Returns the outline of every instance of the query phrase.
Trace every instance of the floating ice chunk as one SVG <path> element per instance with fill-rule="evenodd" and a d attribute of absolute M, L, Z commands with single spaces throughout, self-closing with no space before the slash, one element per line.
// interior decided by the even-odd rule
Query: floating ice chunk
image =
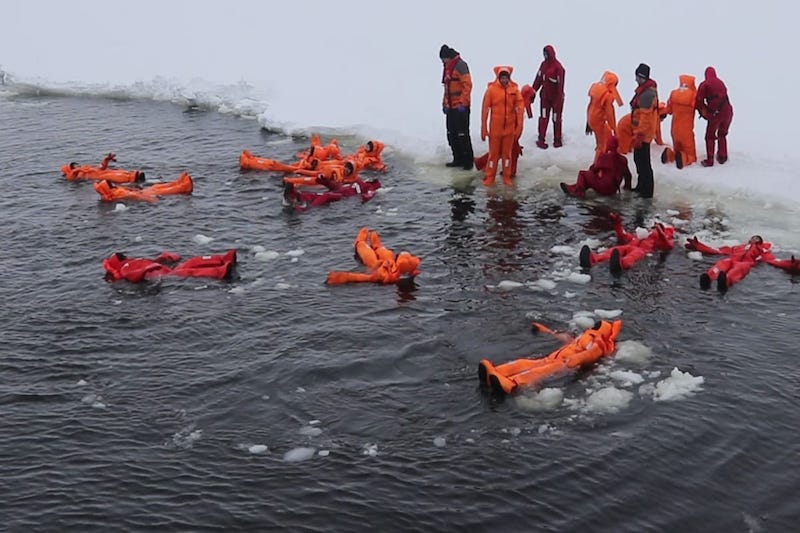
<path fill-rule="evenodd" d="M 318 425 L 322 422 L 320 420 L 316 419 L 315 419 L 308 422 L 308 425 L 313 426 Z"/>
<path fill-rule="evenodd" d="M 698 261 L 702 260 L 703 259 L 703 255 L 701 252 L 697 251 L 691 251 L 687 253 L 687 257 L 693 260 Z"/>
<path fill-rule="evenodd" d="M 578 329 L 584 330 L 593 327 L 596 321 L 593 316 L 576 316 L 572 319 Z"/>
<path fill-rule="evenodd" d="M 275 288 L 277 290 L 287 290 L 292 288 L 292 285 L 288 283 L 283 282 L 280 282 L 276 283 Z"/>
<path fill-rule="evenodd" d="M 564 298 L 569 299 L 575 298 L 577 295 L 577 293 L 570 291 L 565 291 L 563 294 Z"/>
<path fill-rule="evenodd" d="M 578 252 L 576 252 L 575 248 L 571 246 L 563 245 L 556 245 L 550 248 L 550 252 L 554 254 L 572 256 L 577 256 Z"/>
<path fill-rule="evenodd" d="M 264 246 L 260 245 L 255 245 L 251 247 L 251 251 L 255 254 L 257 254 L 266 250 Z"/>
<path fill-rule="evenodd" d="M 446 446 L 446 440 L 444 437 L 438 436 L 433 439 L 433 444 L 437 447 L 441 448 Z"/>
<path fill-rule="evenodd" d="M 362 447 L 362 454 L 365 455 L 372 456 L 376 456 L 378 453 L 378 444 L 368 443 Z"/>
<path fill-rule="evenodd" d="M 328 450 L 320 450 L 317 452 L 319 456 L 324 457 L 326 457 L 330 455 L 330 451 Z"/>
<path fill-rule="evenodd" d="M 241 295 L 246 292 L 243 286 L 237 286 L 232 288 L 227 292 L 237 295 Z"/>
<path fill-rule="evenodd" d="M 314 456 L 316 452 L 316 448 L 306 447 L 298 447 L 288 451 L 284 454 L 283 459 L 286 462 L 301 462 L 309 459 Z"/>
<path fill-rule="evenodd" d="M 570 282 L 578 284 L 587 284 L 591 281 L 591 277 L 589 274 L 585 274 L 576 272 L 572 272 L 565 278 Z"/>
<path fill-rule="evenodd" d="M 650 358 L 652 354 L 652 350 L 650 348 L 638 341 L 631 340 L 617 342 L 616 353 L 614 356 L 615 360 L 621 362 L 627 362 L 637 364 L 645 364 Z"/>
<path fill-rule="evenodd" d="M 305 426 L 300 428 L 299 433 L 302 435 L 313 437 L 320 435 L 322 433 L 322 429 L 320 428 L 309 426 Z"/>
<path fill-rule="evenodd" d="M 136 236 L 134 239 L 135 242 L 142 242 L 143 240 L 142 236 Z"/>
<path fill-rule="evenodd" d="M 296 250 L 291 250 L 287 252 L 286 253 L 287 256 L 296 258 L 301 256 L 304 255 L 305 251 L 301 249 L 294 249 Z"/>
<path fill-rule="evenodd" d="M 265 453 L 268 449 L 269 448 L 265 445 L 261 444 L 256 444 L 258 445 L 251 445 L 248 449 L 248 451 L 252 454 L 261 454 Z"/>
<path fill-rule="evenodd" d="M 203 245 L 207 244 L 213 241 L 214 239 L 205 235 L 201 234 L 196 234 L 192 239 L 196 244 Z"/>
<path fill-rule="evenodd" d="M 617 382 L 622 386 L 629 387 L 633 385 L 637 385 L 643 382 L 644 378 L 639 374 L 635 372 L 631 371 L 617 370 L 619 371 L 612 371 L 610 375 L 613 380 Z"/>
<path fill-rule="evenodd" d="M 563 402 L 563 390 L 551 386 L 529 394 L 522 394 L 516 397 L 516 404 L 523 410 L 537 412 L 554 410 Z"/>
<path fill-rule="evenodd" d="M 83 386 L 87 385 L 87 382 L 85 380 L 81 379 L 75 384 L 78 386 Z"/>
<path fill-rule="evenodd" d="M 682 372 L 675 366 L 669 376 L 655 385 L 654 396 L 655 401 L 670 401 L 680 399 L 692 395 L 697 391 L 702 390 L 702 385 L 705 379 L 701 376 L 695 377 L 688 373 Z"/>
<path fill-rule="evenodd" d="M 503 291 L 512 291 L 524 286 L 524 284 L 519 282 L 508 280 L 502 280 L 499 284 L 495 286 L 496 290 Z"/>
<path fill-rule="evenodd" d="M 626 407 L 630 402 L 633 397 L 633 393 L 629 391 L 611 386 L 608 386 L 593 392 L 586 398 L 586 405 L 588 410 L 594 412 L 614 413 Z"/>
<path fill-rule="evenodd" d="M 666 214 L 673 217 L 679 215 L 680 213 L 679 211 L 672 209 L 667 209 L 666 212 Z"/>
<path fill-rule="evenodd" d="M 255 253 L 254 258 L 258 261 L 267 262 L 276 259 L 281 255 L 276 251 L 260 251 Z"/>
<path fill-rule="evenodd" d="M 547 291 L 552 290 L 556 287 L 556 283 L 554 281 L 546 279 L 540 279 L 535 281 L 526 283 L 528 287 L 534 290 L 543 290 Z"/>
<path fill-rule="evenodd" d="M 621 315 L 622 311 L 621 309 L 611 310 L 599 309 L 595 309 L 594 314 L 599 317 L 605 319 L 612 319 L 617 317 Z"/>
<path fill-rule="evenodd" d="M 126 205 L 121 203 L 117 203 L 114 208 L 114 212 L 123 212 L 128 210 L 129 209 Z"/>

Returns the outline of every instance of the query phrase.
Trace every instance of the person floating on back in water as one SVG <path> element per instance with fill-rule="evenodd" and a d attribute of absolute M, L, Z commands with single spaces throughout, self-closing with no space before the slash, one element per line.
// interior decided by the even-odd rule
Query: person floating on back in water
<path fill-rule="evenodd" d="M 502 396 L 513 393 L 520 387 L 534 385 L 550 377 L 570 371 L 574 371 L 584 366 L 594 363 L 604 356 L 610 356 L 616 348 L 616 339 L 622 327 L 622 320 L 617 320 L 613 322 L 600 321 L 594 327 L 586 329 L 578 338 L 563 340 L 565 345 L 544 357 L 534 358 L 523 358 L 496 365 L 487 359 L 480 360 L 478 371 L 479 384 L 482 389 L 489 389 L 494 395 Z M 534 330 L 557 334 L 541 324 L 533 323 Z"/>
<path fill-rule="evenodd" d="M 622 271 L 630 268 L 637 262 L 642 259 L 648 254 L 657 251 L 670 251 L 674 246 L 674 228 L 657 222 L 645 238 L 640 239 L 634 234 L 627 232 L 622 225 L 622 219 L 615 213 L 608 215 L 615 225 L 614 229 L 620 244 L 609 248 L 602 252 L 592 252 L 588 245 L 584 245 L 580 251 L 579 260 L 582 268 L 589 268 L 594 265 L 609 260 L 609 267 L 612 275 L 619 275 Z"/>
<path fill-rule="evenodd" d="M 316 183 L 324 186 L 329 190 L 322 192 L 299 191 L 293 183 L 284 183 L 283 205 L 297 211 L 304 211 L 312 207 L 317 207 L 349 197 L 360 196 L 363 204 L 374 197 L 381 185 L 380 180 L 358 180 L 352 183 L 344 184 L 320 174 L 316 179 Z"/>
<path fill-rule="evenodd" d="M 193 257 L 181 263 L 179 255 L 169 252 L 163 252 L 154 259 L 138 258 L 128 258 L 125 254 L 115 253 L 103 261 L 103 266 L 106 271 L 105 281 L 115 281 L 124 280 L 134 283 L 159 279 L 164 276 L 185 277 L 205 277 L 217 279 L 231 279 L 233 270 L 237 261 L 235 249 L 230 249 L 225 254 Z"/>
<path fill-rule="evenodd" d="M 561 182 L 560 187 L 568 195 L 584 198 L 587 189 L 594 189 L 600 196 L 611 196 L 617 193 L 624 182 L 624 188 L 630 191 L 632 178 L 627 159 L 624 155 L 618 153 L 618 139 L 613 135 L 607 138 L 606 151 L 598 157 L 588 170 L 579 170 L 577 182 L 571 185 Z"/>
<path fill-rule="evenodd" d="M 104 158 L 99 167 L 95 167 L 88 165 L 78 165 L 78 163 L 72 162 L 61 167 L 61 172 L 69 182 L 80 179 L 105 180 L 116 183 L 130 183 L 144 181 L 145 175 L 144 171 L 132 170 L 112 169 L 108 168 L 109 164 L 116 161 L 116 155 L 110 152 Z"/>
<path fill-rule="evenodd" d="M 791 261 L 788 265 L 775 260 L 771 252 L 771 243 L 763 241 L 762 237 L 754 234 L 746 243 L 733 246 L 723 246 L 717 249 L 700 242 L 696 237 L 688 238 L 685 244 L 685 249 L 711 255 L 723 255 L 728 256 L 718 261 L 706 272 L 700 275 L 700 288 L 705 289 L 710 288 L 711 282 L 717 279 L 717 289 L 721 292 L 727 291 L 731 286 L 740 281 L 748 274 L 752 267 L 762 260 L 780 268 L 787 266 L 791 269 Z"/>
<path fill-rule="evenodd" d="M 369 282 L 383 284 L 394 284 L 411 280 L 419 274 L 420 258 L 404 251 L 396 254 L 382 245 L 379 235 L 375 230 L 371 232 L 365 227 L 360 230 L 354 242 L 354 246 L 357 258 L 370 270 L 366 273 L 333 271 L 328 273 L 326 284 L 333 285 L 362 282 Z"/>

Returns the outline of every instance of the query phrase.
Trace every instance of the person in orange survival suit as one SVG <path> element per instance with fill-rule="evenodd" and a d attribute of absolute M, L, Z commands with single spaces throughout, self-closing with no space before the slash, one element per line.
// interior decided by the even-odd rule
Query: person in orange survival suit
<path fill-rule="evenodd" d="M 582 268 L 589 268 L 594 265 L 608 260 L 610 271 L 613 275 L 619 275 L 622 271 L 630 268 L 637 262 L 653 251 L 671 251 L 674 246 L 674 228 L 657 222 L 645 238 L 640 239 L 634 234 L 627 232 L 623 227 L 621 217 L 615 213 L 610 213 L 609 217 L 614 223 L 615 232 L 618 240 L 621 244 L 609 248 L 602 252 L 592 252 L 587 244 L 580 249 L 579 261 Z"/>
<path fill-rule="evenodd" d="M 727 87 L 722 80 L 718 78 L 715 69 L 710 66 L 705 69 L 705 78 L 698 88 L 695 105 L 701 117 L 707 120 L 707 126 L 705 136 L 707 158 L 700 163 L 705 167 L 714 166 L 714 152 L 715 140 L 718 141 L 717 161 L 722 165 L 728 160 L 727 141 L 727 136 L 733 117 L 733 109 L 729 99 Z"/>
<path fill-rule="evenodd" d="M 193 181 L 187 172 L 183 172 L 177 179 L 171 182 L 155 183 L 147 187 L 141 189 L 121 186 L 107 180 L 101 180 L 94 183 L 94 188 L 104 201 L 140 200 L 154 203 L 158 201 L 158 196 L 181 194 L 191 194 L 193 191 Z"/>
<path fill-rule="evenodd" d="M 540 96 L 540 115 L 538 121 L 538 138 L 536 142 L 537 147 L 544 149 L 548 148 L 545 138 L 550 117 L 552 114 L 554 139 L 553 146 L 557 148 L 562 146 L 562 114 L 564 102 L 565 70 L 562 64 L 557 60 L 555 51 L 552 45 L 546 45 L 543 49 L 544 59 L 540 65 L 532 85 L 534 93 L 538 91 Z"/>
<path fill-rule="evenodd" d="M 138 258 L 129 258 L 124 254 L 118 252 L 103 260 L 103 266 L 106 271 L 105 279 L 110 282 L 124 280 L 134 283 L 159 279 L 164 276 L 187 277 L 207 277 L 217 279 L 231 279 L 237 260 L 235 249 L 229 249 L 226 254 L 194 257 L 176 265 L 181 259 L 179 255 L 169 252 L 163 252 L 154 259 Z"/>
<path fill-rule="evenodd" d="M 665 164 L 674 162 L 679 170 L 697 161 L 694 126 L 695 118 L 695 103 L 697 90 L 695 84 L 695 76 L 682 73 L 679 77 L 679 87 L 671 91 L 664 110 L 666 114 L 672 115 L 671 131 L 672 141 L 672 147 L 666 147 L 662 153 L 661 162 Z"/>
<path fill-rule="evenodd" d="M 627 157 L 618 153 L 618 141 L 614 135 L 607 138 L 606 151 L 598 157 L 588 170 L 579 170 L 577 182 L 571 186 L 561 181 L 560 185 L 565 194 L 583 198 L 587 189 L 594 189 L 600 196 L 610 196 L 617 193 L 624 180 L 624 188 L 630 190 L 632 176 L 629 169 Z"/>
<path fill-rule="evenodd" d="M 523 358 L 496 365 L 487 359 L 482 359 L 479 364 L 478 373 L 479 384 L 482 389 L 490 389 L 493 394 L 501 395 L 513 393 L 520 387 L 536 384 L 552 376 L 591 364 L 603 357 L 611 355 L 617 346 L 615 342 L 622 326 L 622 320 L 612 322 L 602 321 L 587 329 L 579 337 L 563 339 L 565 345 L 544 357 L 536 358 Z M 563 336 L 538 323 L 533 323 L 534 330 L 546 331 L 560 338 Z"/>
<path fill-rule="evenodd" d="M 332 160 L 320 162 L 316 165 L 314 170 L 297 170 L 293 173 L 297 176 L 289 176 L 284 178 L 284 183 L 291 183 L 295 185 L 308 185 L 312 186 L 318 184 L 317 180 L 318 176 L 323 176 L 324 178 L 342 183 L 353 183 L 359 180 L 359 170 L 353 159 L 347 159 L 345 160 Z"/>
<path fill-rule="evenodd" d="M 396 255 L 382 245 L 379 235 L 375 230 L 371 232 L 365 227 L 360 230 L 354 242 L 354 246 L 357 257 L 369 269 L 368 273 L 334 271 L 329 273 L 326 280 L 326 284 L 333 285 L 360 282 L 368 282 L 384 284 L 394 284 L 413 279 L 419 272 L 420 258 L 404 251 Z"/>
<path fill-rule="evenodd" d="M 700 252 L 704 254 L 715 255 L 724 255 L 729 256 L 716 262 L 706 273 L 700 274 L 700 287 L 707 290 L 716 278 L 718 291 L 724 292 L 733 285 L 742 280 L 759 261 L 769 262 L 774 260 L 771 250 L 772 245 L 768 242 L 764 242 L 762 237 L 754 234 L 747 243 L 733 246 L 723 246 L 717 249 L 700 242 L 695 236 L 687 240 L 684 247 L 688 250 Z"/>
<path fill-rule="evenodd" d="M 79 179 L 91 179 L 100 180 L 105 179 L 117 183 L 129 183 L 145 180 L 145 172 L 137 170 L 130 171 L 119 169 L 108 169 L 109 163 L 116 160 L 116 155 L 110 152 L 103 159 L 99 167 L 93 167 L 89 165 L 78 165 L 75 161 L 61 167 L 61 171 L 68 181 L 73 181 Z"/>
<path fill-rule="evenodd" d="M 516 177 L 517 166 L 519 157 L 523 154 L 523 149 L 519 141 L 522 133 L 521 129 L 519 136 L 515 137 L 512 146 L 509 176 L 511 178 Z M 528 118 L 532 118 L 532 113 L 531 104 L 535 98 L 535 94 L 531 86 L 526 84 L 522 87 L 520 92 Z M 489 151 L 480 156 L 475 158 L 475 168 L 480 171 L 484 170 L 489 160 Z M 503 174 L 505 177 L 506 172 L 504 167 Z"/>
<path fill-rule="evenodd" d="M 461 167 L 465 170 L 472 170 L 474 156 L 469 127 L 470 117 L 471 94 L 473 84 L 467 63 L 461 57 L 459 52 L 445 44 L 440 49 L 439 56 L 443 64 L 442 84 L 444 85 L 443 106 L 443 111 L 446 116 L 447 139 L 453 155 L 453 160 L 445 165 L 449 167 Z"/>
<path fill-rule="evenodd" d="M 596 141 L 595 160 L 601 156 L 607 146 L 608 137 L 616 134 L 616 118 L 614 103 L 621 107 L 624 103 L 617 89 L 618 81 L 618 76 L 610 71 L 605 71 L 599 81 L 592 84 L 588 90 L 589 102 L 587 108 L 587 119 L 585 131 L 587 135 L 594 133 Z"/>
<path fill-rule="evenodd" d="M 381 157 L 382 152 L 385 147 L 383 143 L 375 140 L 371 140 L 359 147 L 355 154 L 351 155 L 354 161 L 357 169 L 370 169 L 382 172 L 386 172 L 387 168 Z"/>
<path fill-rule="evenodd" d="M 483 183 L 488 186 L 494 184 L 499 161 L 502 159 L 503 169 L 503 181 L 505 185 L 513 185 L 511 163 L 514 140 L 521 136 L 523 119 L 522 112 L 524 105 L 518 85 L 510 79 L 514 67 L 508 66 L 497 66 L 493 68 L 497 79 L 489 83 L 483 98 L 481 121 L 481 140 L 485 141 L 489 136 L 489 156 L 487 164 L 484 170 L 485 176 Z"/>

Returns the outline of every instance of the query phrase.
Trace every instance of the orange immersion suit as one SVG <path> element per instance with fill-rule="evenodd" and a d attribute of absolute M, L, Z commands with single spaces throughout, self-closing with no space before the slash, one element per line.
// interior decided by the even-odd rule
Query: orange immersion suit
<path fill-rule="evenodd" d="M 61 167 L 61 172 L 68 181 L 74 181 L 79 179 L 106 180 L 116 183 L 131 183 L 145 180 L 145 172 L 136 170 L 108 169 L 109 162 L 116 161 L 116 157 L 114 153 L 109 153 L 104 158 L 99 167 L 93 167 L 89 165 L 85 165 L 79 166 L 75 161 Z"/>
<path fill-rule="evenodd" d="M 672 115 L 671 132 L 673 146 L 665 148 L 661 157 L 662 164 L 675 162 L 678 169 L 692 164 L 697 161 L 694 126 L 695 120 L 695 102 L 697 91 L 695 84 L 695 76 L 682 73 L 679 77 L 679 87 L 672 91 L 666 103 L 665 113 Z"/>
<path fill-rule="evenodd" d="M 489 156 L 485 171 L 484 185 L 493 185 L 499 162 L 502 158 L 503 170 L 503 182 L 507 185 L 513 185 L 511 171 L 512 152 L 515 139 L 519 139 L 522 132 L 524 102 L 518 84 L 510 80 L 510 76 L 513 72 L 513 66 L 496 66 L 494 69 L 496 80 L 488 84 L 483 100 L 481 122 L 481 140 L 489 139 Z M 508 74 L 507 82 L 501 81 L 501 74 Z"/>
<path fill-rule="evenodd" d="M 385 146 L 382 142 L 372 140 L 359 147 L 355 154 L 352 155 L 352 158 L 355 162 L 357 169 L 369 169 L 381 172 L 385 172 L 387 168 L 381 157 L 382 152 Z"/>
<path fill-rule="evenodd" d="M 411 279 L 420 273 L 418 269 L 420 258 L 407 252 L 402 252 L 396 255 L 390 250 L 384 247 L 377 232 L 371 232 L 365 227 L 360 230 L 354 242 L 355 253 L 368 269 L 369 273 L 332 271 L 328 273 L 326 284 L 333 285 L 361 282 L 368 282 L 384 284 L 392 284 Z"/>
<path fill-rule="evenodd" d="M 490 388 L 493 393 L 501 394 L 510 394 L 520 387 L 531 385 L 555 375 L 591 364 L 603 357 L 611 355 L 616 347 L 616 339 L 622 327 L 622 320 L 612 322 L 602 321 L 597 326 L 587 329 L 579 336 L 561 348 L 542 358 L 522 358 L 495 366 L 489 359 L 482 359 L 479 364 L 479 380 L 481 388 Z"/>
<path fill-rule="evenodd" d="M 191 194 L 193 190 L 193 183 L 192 179 L 188 173 L 184 172 L 173 182 L 157 183 L 141 189 L 118 186 L 107 180 L 102 180 L 94 183 L 94 187 L 103 201 L 112 202 L 126 200 L 139 200 L 154 203 L 158 201 L 158 196 L 181 194 Z"/>
<path fill-rule="evenodd" d="M 593 131 L 596 140 L 595 161 L 604 152 L 607 145 L 608 137 L 615 134 L 617 125 L 614 103 L 622 107 L 623 101 L 617 89 L 618 76 L 610 71 L 606 71 L 598 82 L 593 83 L 588 90 L 589 102 L 587 109 L 586 135 Z"/>

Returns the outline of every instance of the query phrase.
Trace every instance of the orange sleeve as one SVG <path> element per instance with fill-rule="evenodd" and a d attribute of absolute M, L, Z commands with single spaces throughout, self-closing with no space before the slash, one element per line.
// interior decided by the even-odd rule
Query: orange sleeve
<path fill-rule="evenodd" d="M 363 282 L 374 282 L 379 281 L 374 274 L 361 273 L 357 272 L 344 272 L 334 271 L 327 274 L 326 284 L 334 285 Z"/>

